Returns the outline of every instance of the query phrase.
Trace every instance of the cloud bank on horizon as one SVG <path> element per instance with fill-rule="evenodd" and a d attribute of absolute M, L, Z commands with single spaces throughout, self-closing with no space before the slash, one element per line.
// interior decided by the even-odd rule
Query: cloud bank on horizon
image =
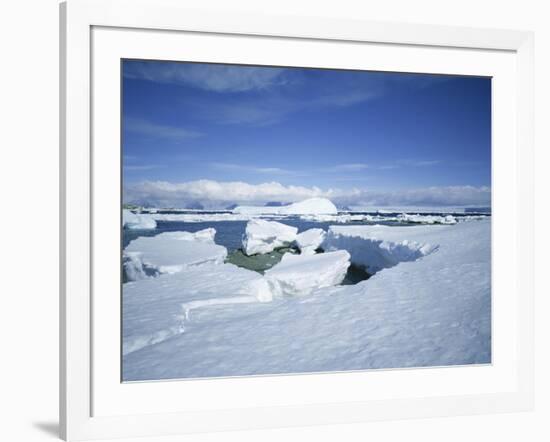
<path fill-rule="evenodd" d="M 392 191 L 372 191 L 361 189 L 322 189 L 317 187 L 285 186 L 277 182 L 268 182 L 255 185 L 243 182 L 221 182 L 210 180 L 199 180 L 185 183 L 154 182 L 146 181 L 127 186 L 124 190 L 124 202 L 153 207 L 171 207 L 180 208 L 191 207 L 199 203 L 203 207 L 209 209 L 223 209 L 235 204 L 264 205 L 270 202 L 291 203 L 314 197 L 324 197 L 331 200 L 340 207 L 351 206 L 386 207 L 399 206 L 416 206 L 489 207 L 491 202 L 491 192 L 489 187 L 457 186 L 433 187 Z"/>
<path fill-rule="evenodd" d="M 123 65 L 123 188 L 124 202 L 169 207 L 182 207 L 199 203 L 203 207 L 222 208 L 232 204 L 261 204 L 272 201 L 293 202 L 315 196 L 326 196 L 338 205 L 399 206 L 489 206 L 491 199 L 491 82 L 490 78 L 317 69 L 250 66 L 176 62 L 124 60 Z"/>

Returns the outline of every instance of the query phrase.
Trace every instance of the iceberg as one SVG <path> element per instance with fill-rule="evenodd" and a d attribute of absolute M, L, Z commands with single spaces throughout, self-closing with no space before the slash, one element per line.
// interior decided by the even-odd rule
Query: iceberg
<path fill-rule="evenodd" d="M 278 222 L 259 219 L 255 219 L 248 222 L 242 242 L 243 250 L 246 255 L 263 254 L 268 253 L 277 248 L 282 247 L 291 243 L 296 239 L 298 229 Z"/>
<path fill-rule="evenodd" d="M 215 229 L 209 228 L 194 233 L 186 232 L 167 232 L 151 237 L 139 237 L 131 241 L 124 250 L 123 255 L 125 262 L 126 275 L 129 280 L 136 279 L 142 279 L 149 274 L 177 273 L 190 266 L 206 263 L 223 263 L 227 255 L 227 251 L 225 247 L 214 244 Z"/>
<path fill-rule="evenodd" d="M 122 227 L 126 229 L 136 230 L 147 229 L 155 229 L 157 225 L 154 219 L 148 215 L 138 215 L 134 213 L 127 209 L 123 209 L 122 216 Z"/>
<path fill-rule="evenodd" d="M 326 236 L 326 232 L 322 229 L 318 228 L 313 228 L 300 233 L 296 237 L 296 243 L 301 252 L 302 255 L 308 255 L 315 254 L 315 252 L 320 246 L 323 242 Z"/>
<path fill-rule="evenodd" d="M 265 272 L 265 276 L 275 296 L 290 295 L 302 296 L 310 294 L 316 289 L 338 285 L 343 281 L 350 263 L 350 254 L 344 250 L 332 252 L 312 255 L 295 255 L 288 253 L 284 255 L 280 262 L 270 269 Z"/>
<path fill-rule="evenodd" d="M 278 215 L 297 215 L 320 214 L 337 214 L 337 208 L 331 201 L 325 198 L 311 198 L 302 201 L 283 206 L 237 206 L 232 212 L 236 214 L 261 215 L 265 214 Z"/>

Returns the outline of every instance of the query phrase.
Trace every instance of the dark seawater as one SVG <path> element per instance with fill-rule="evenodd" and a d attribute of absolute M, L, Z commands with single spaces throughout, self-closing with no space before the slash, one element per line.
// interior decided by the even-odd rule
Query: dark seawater
<path fill-rule="evenodd" d="M 123 230 L 123 247 L 126 247 L 131 240 L 141 236 L 154 236 L 164 232 L 177 231 L 181 231 L 196 232 L 208 228 L 212 228 L 216 229 L 215 243 L 220 245 L 225 246 L 229 252 L 239 249 L 241 247 L 242 237 L 245 232 L 247 221 L 219 221 L 197 222 L 165 221 L 158 221 L 156 230 Z M 351 222 L 345 223 L 305 221 L 297 217 L 290 217 L 283 219 L 276 219 L 272 220 L 291 226 L 297 227 L 300 232 L 313 228 L 321 228 L 327 231 L 330 225 L 360 225 L 375 224 L 398 225 L 404 225 L 403 223 L 389 222 Z"/>
<path fill-rule="evenodd" d="M 216 229 L 215 243 L 220 245 L 225 246 L 229 252 L 239 249 L 241 246 L 242 237 L 246 229 L 247 221 L 218 221 L 196 222 L 166 221 L 158 221 L 156 230 L 127 230 L 123 229 L 123 247 L 126 247 L 130 241 L 141 236 L 154 236 L 164 232 L 177 231 L 182 231 L 195 232 L 208 228 L 212 228 Z M 362 221 L 342 223 L 332 222 L 320 222 L 303 220 L 298 217 L 289 217 L 282 219 L 267 219 L 292 226 L 297 227 L 299 232 L 314 228 L 321 228 L 327 231 L 330 225 L 370 225 L 379 224 L 393 226 L 411 226 L 417 224 L 410 224 L 394 221 Z M 399 213 L 385 213 L 384 216 L 397 216 Z M 442 215 L 438 213 L 423 213 L 423 215 Z M 465 215 L 455 215 L 457 219 Z M 355 212 L 351 214 L 365 214 L 363 213 Z M 168 210 L 161 213 L 171 213 Z M 204 213 L 198 211 L 192 213 Z"/>

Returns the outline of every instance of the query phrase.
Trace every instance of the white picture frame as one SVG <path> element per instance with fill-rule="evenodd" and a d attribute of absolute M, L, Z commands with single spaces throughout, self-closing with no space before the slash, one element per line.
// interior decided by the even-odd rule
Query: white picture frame
<path fill-rule="evenodd" d="M 533 403 L 533 216 L 533 34 L 528 32 L 387 23 L 309 17 L 262 15 L 188 9 L 178 0 L 70 0 L 61 4 L 61 173 L 60 380 L 60 426 L 63 439 L 74 440 L 138 436 L 157 436 L 182 433 L 356 422 L 375 420 L 530 410 Z M 170 47 L 177 47 L 180 36 L 206 36 L 227 45 L 227 39 L 285 41 L 285 45 L 299 47 L 305 43 L 361 47 L 369 44 L 382 54 L 400 46 L 409 51 L 423 51 L 425 62 L 438 53 L 444 61 L 451 50 L 456 56 L 446 69 L 457 74 L 473 67 L 461 68 L 461 51 L 479 55 L 469 63 L 494 55 L 494 67 L 513 93 L 501 93 L 498 103 L 506 108 L 507 119 L 499 119 L 494 134 L 499 149 L 493 168 L 495 176 L 511 178 L 494 181 L 495 199 L 506 195 L 512 207 L 510 218 L 497 229 L 512 238 L 509 244 L 502 244 L 495 229 L 492 240 L 514 258 L 509 265 L 514 277 L 508 283 L 498 271 L 493 274 L 493 299 L 507 299 L 507 310 L 493 309 L 494 321 L 508 331 L 509 344 L 500 340 L 508 355 L 486 368 L 402 370 L 391 379 L 420 386 L 403 396 L 366 393 L 357 383 L 373 381 L 383 390 L 389 378 L 382 372 L 330 374 L 330 385 L 351 393 L 347 395 L 316 388 L 327 381 L 326 375 L 305 375 L 218 381 L 209 380 L 135 384 L 121 388 L 108 366 L 120 364 L 103 346 L 107 341 L 97 321 L 111 324 L 119 317 L 93 293 L 99 282 L 93 268 L 95 248 L 94 231 L 94 195 L 101 191 L 95 175 L 102 168 L 109 178 L 109 167 L 91 148 L 105 127 L 100 120 L 94 121 L 94 76 L 103 73 L 101 57 L 116 59 L 129 38 L 114 39 L 121 31 L 142 38 L 141 52 L 151 58 L 170 56 Z M 423 381 L 437 378 L 438 387 L 479 375 L 468 390 L 432 395 L 422 392 Z M 191 397 L 214 398 L 218 391 L 227 399 L 176 407 L 170 397 L 178 390 Z M 507 122 L 515 136 L 499 145 L 499 128 Z M 401 70 L 418 69 L 416 57 L 403 57 Z M 259 401 L 249 392 L 263 390 L 273 400 Z M 234 56 L 244 63 L 249 51 L 246 45 Z M 242 393 L 241 402 L 230 398 L 237 387 Z M 487 377 L 499 380 L 481 388 Z M 278 55 L 263 54 L 265 64 Z M 298 389 L 303 399 L 289 397 Z M 162 52 L 158 38 L 167 39 Z M 139 398 L 150 403 L 140 408 Z M 155 407 L 162 397 L 164 407 Z"/>

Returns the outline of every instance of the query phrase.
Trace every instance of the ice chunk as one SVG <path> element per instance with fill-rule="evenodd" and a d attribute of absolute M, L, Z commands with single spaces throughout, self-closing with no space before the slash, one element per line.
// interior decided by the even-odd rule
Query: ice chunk
<path fill-rule="evenodd" d="M 248 222 L 245 233 L 243 237 L 243 250 L 248 255 L 269 253 L 275 249 L 287 245 L 295 240 L 298 229 L 278 222 L 256 219 Z"/>
<path fill-rule="evenodd" d="M 135 214 L 129 210 L 123 208 L 122 220 L 122 224 L 123 228 L 128 229 L 134 230 L 147 229 L 156 229 L 156 222 L 151 216 L 146 214 L 140 215 Z"/>
<path fill-rule="evenodd" d="M 147 274 L 147 270 L 159 273 L 177 273 L 190 266 L 206 263 L 223 263 L 227 255 L 227 250 L 222 246 L 216 245 L 214 241 L 215 229 L 210 228 L 195 233 L 185 232 L 167 232 L 151 237 L 140 237 L 130 242 L 124 250 L 124 256 L 130 264 L 130 271 L 126 270 L 126 275 L 128 279 L 136 278 L 141 279 Z"/>
<path fill-rule="evenodd" d="M 300 250 L 302 255 L 309 255 L 314 254 L 316 249 L 318 249 L 325 239 L 326 233 L 323 229 L 318 228 L 315 228 L 304 231 L 296 236 L 296 243 Z"/>
<path fill-rule="evenodd" d="M 337 285 L 341 283 L 345 276 L 350 263 L 350 254 L 344 250 L 334 252 L 311 255 L 301 255 L 285 254 L 280 262 L 271 269 L 265 272 L 265 276 L 271 287 L 274 294 L 279 296 L 284 294 L 293 295 L 305 295 L 309 294 L 316 289 Z"/>
<path fill-rule="evenodd" d="M 401 262 L 413 261 L 437 250 L 438 244 L 423 242 L 422 234 L 433 233 L 433 229 L 437 229 L 437 225 L 429 228 L 432 232 L 426 231 L 426 227 L 392 227 L 379 225 L 371 226 L 330 226 L 323 248 L 327 251 L 344 249 L 350 252 L 352 263 L 365 267 L 371 275 L 382 269 L 392 267 Z M 414 238 L 420 236 L 418 241 L 401 238 Z"/>
<path fill-rule="evenodd" d="M 337 214 L 337 208 L 331 201 L 325 198 L 311 198 L 298 202 L 283 206 L 237 206 L 233 211 L 233 213 L 240 214 L 253 214 L 258 215 L 262 214 L 293 215 L 322 214 Z"/>

